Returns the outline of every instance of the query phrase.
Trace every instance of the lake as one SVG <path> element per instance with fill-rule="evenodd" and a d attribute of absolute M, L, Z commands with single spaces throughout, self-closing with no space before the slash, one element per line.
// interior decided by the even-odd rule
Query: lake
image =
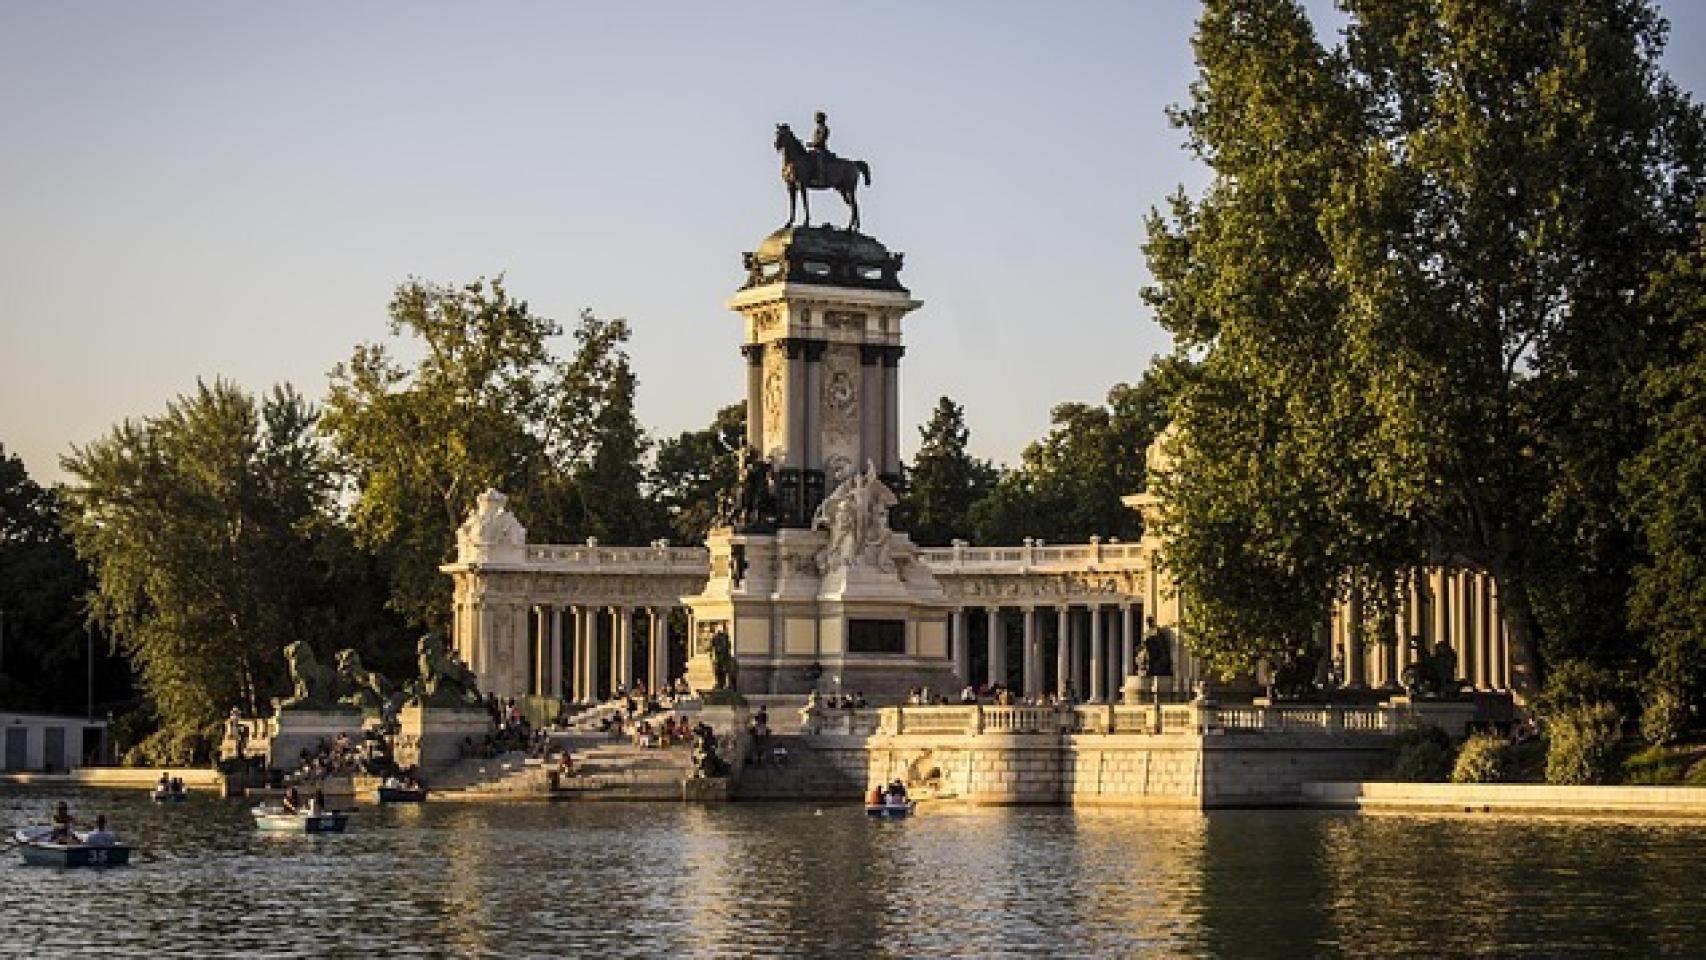
<path fill-rule="evenodd" d="M 1212 956 L 1229 957 L 1696 954 L 1706 950 L 1706 822 L 1378 815 L 1299 811 L 1193 812 L 1040 808 L 969 809 L 925 804 L 911 821 L 870 822 L 856 805 L 746 804 L 706 807 L 588 803 L 363 807 L 345 836 L 259 835 L 241 803 L 197 795 L 183 805 L 153 805 L 143 794 L 0 787 L 0 825 L 40 822 L 52 802 L 65 798 L 81 818 L 104 812 L 138 849 L 132 867 L 102 871 L 28 868 L 10 848 L 0 860 L 0 955 L 363 957 L 661 955 L 706 956 Z"/>

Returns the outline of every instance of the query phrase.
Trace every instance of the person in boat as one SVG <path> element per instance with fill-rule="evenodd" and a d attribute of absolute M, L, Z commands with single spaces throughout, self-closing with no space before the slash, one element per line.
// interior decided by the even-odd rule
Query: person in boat
<path fill-rule="evenodd" d="M 168 774 L 163 771 L 157 784 L 157 788 L 161 793 L 170 792 L 171 788 L 171 781 Z"/>
<path fill-rule="evenodd" d="M 865 802 L 868 807 L 873 806 L 881 806 L 885 801 L 885 793 L 883 788 L 879 783 L 871 787 L 865 798 Z"/>
<path fill-rule="evenodd" d="M 300 796 L 295 786 L 286 787 L 282 800 L 282 807 L 285 813 L 302 813 Z"/>
<path fill-rule="evenodd" d="M 180 777 L 172 778 L 171 785 L 171 792 L 175 794 L 180 794 L 184 792 L 185 788 L 184 780 Z"/>
<path fill-rule="evenodd" d="M 316 816 L 326 813 L 326 803 L 325 796 L 322 790 L 317 789 L 309 804 L 309 814 Z"/>
<path fill-rule="evenodd" d="M 903 783 L 898 779 L 891 781 L 888 790 L 888 801 L 891 805 L 900 806 L 904 806 L 908 800 L 906 789 Z"/>
<path fill-rule="evenodd" d="M 49 839 L 55 842 L 68 842 L 73 839 L 72 830 L 74 821 L 65 801 L 59 801 L 56 806 L 51 816 L 51 828 Z"/>
<path fill-rule="evenodd" d="M 108 830 L 105 814 L 96 816 L 94 829 L 84 834 L 82 840 L 84 844 L 95 846 L 111 846 L 117 842 L 117 836 Z"/>

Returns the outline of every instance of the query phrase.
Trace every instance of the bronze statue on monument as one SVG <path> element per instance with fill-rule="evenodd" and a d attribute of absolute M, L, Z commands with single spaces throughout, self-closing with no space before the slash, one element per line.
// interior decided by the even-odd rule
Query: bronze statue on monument
<path fill-rule="evenodd" d="M 810 146 L 801 143 L 788 124 L 777 124 L 774 146 L 783 156 L 781 177 L 789 192 L 790 210 L 787 226 L 795 222 L 796 200 L 803 206 L 805 226 L 810 228 L 809 190 L 836 190 L 850 209 L 850 220 L 847 229 L 856 232 L 860 227 L 860 217 L 856 194 L 861 176 L 866 186 L 871 184 L 869 165 L 864 161 L 837 157 L 828 150 L 829 131 L 826 115 L 820 111 L 815 116 L 815 127 Z"/>

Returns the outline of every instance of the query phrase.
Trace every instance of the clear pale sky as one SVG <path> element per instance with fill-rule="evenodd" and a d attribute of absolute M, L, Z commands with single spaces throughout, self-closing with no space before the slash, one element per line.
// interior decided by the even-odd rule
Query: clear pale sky
<path fill-rule="evenodd" d="M 201 377 L 225 376 L 255 391 L 286 380 L 314 398 L 357 341 L 382 339 L 389 292 L 410 274 L 448 283 L 501 272 L 537 312 L 570 323 L 582 307 L 631 320 L 640 420 L 658 436 L 704 426 L 718 407 L 741 398 L 740 321 L 722 305 L 742 281 L 740 257 L 787 216 L 771 135 L 777 121 L 808 131 L 815 108 L 828 111 L 836 152 L 870 162 L 875 184 L 861 195 L 865 230 L 907 255 L 903 278 L 926 306 L 909 318 L 901 387 L 909 453 L 936 397 L 946 394 L 966 405 L 974 452 L 1008 463 L 1046 430 L 1051 404 L 1100 400 L 1113 383 L 1135 379 L 1168 341 L 1141 302 L 1143 214 L 1181 184 L 1196 192 L 1205 181 L 1162 112 L 1187 96 L 1195 2 L 540 3 L 0 2 L 0 442 L 44 482 L 63 480 L 57 457 L 126 417 L 156 413 Z M 1706 90 L 1706 2 L 1670 0 L 1661 6 L 1674 25 L 1665 63 L 1686 90 Z M 815 213 L 842 222 L 840 200 L 818 193 Z"/>

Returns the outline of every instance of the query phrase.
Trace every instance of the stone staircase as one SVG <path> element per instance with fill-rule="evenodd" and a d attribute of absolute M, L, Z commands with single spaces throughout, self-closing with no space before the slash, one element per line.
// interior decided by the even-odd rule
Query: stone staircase
<path fill-rule="evenodd" d="M 861 763 L 850 769 L 845 765 L 850 758 L 862 758 L 862 753 L 854 752 L 841 755 L 819 750 L 808 743 L 808 737 L 778 735 L 770 737 L 761 752 L 762 762 L 744 767 L 740 772 L 736 793 L 740 799 L 808 799 L 841 798 L 856 800 L 862 797 L 867 786 L 867 774 Z M 786 758 L 778 758 L 774 750 L 779 747 L 786 751 Z"/>
<path fill-rule="evenodd" d="M 575 772 L 561 780 L 552 795 L 554 799 L 577 800 L 678 801 L 683 798 L 682 782 L 692 775 L 691 749 L 685 743 L 666 748 L 640 748 L 626 741 L 606 741 L 597 745 L 571 752 Z"/>
<path fill-rule="evenodd" d="M 548 768 L 543 760 L 531 758 L 520 752 L 511 752 L 494 758 L 462 760 L 432 776 L 430 798 L 434 800 L 473 800 L 477 801 L 542 799 L 549 794 Z"/>

